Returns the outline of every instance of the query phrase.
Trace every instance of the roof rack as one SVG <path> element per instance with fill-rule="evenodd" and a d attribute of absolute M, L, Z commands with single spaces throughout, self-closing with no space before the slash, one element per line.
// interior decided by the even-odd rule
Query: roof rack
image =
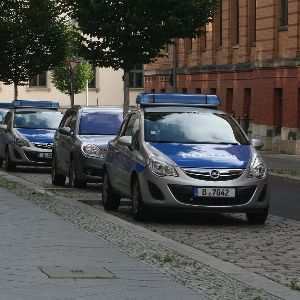
<path fill-rule="evenodd" d="M 59 102 L 52 101 L 34 100 L 15 100 L 11 102 L 11 106 L 14 108 L 30 108 L 34 107 L 39 108 L 50 108 L 57 109 L 61 106 L 59 106 Z"/>
<path fill-rule="evenodd" d="M 217 95 L 195 94 L 190 94 L 168 93 L 139 93 L 137 96 L 136 101 L 141 107 L 150 106 L 185 106 L 200 107 L 217 108 L 221 103 L 220 99 Z"/>

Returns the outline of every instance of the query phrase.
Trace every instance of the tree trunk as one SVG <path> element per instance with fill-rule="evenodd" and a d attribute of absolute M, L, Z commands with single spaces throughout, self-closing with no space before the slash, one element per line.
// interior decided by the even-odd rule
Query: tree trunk
<path fill-rule="evenodd" d="M 17 100 L 18 98 L 18 84 L 16 83 L 14 83 L 14 100 Z"/>
<path fill-rule="evenodd" d="M 129 71 L 124 70 L 124 99 L 123 110 L 123 114 L 124 118 L 128 113 L 129 109 Z"/>

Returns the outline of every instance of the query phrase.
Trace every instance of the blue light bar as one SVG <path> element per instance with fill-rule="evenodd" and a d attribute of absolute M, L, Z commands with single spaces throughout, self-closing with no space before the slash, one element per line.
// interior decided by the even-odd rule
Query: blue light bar
<path fill-rule="evenodd" d="M 0 102 L 0 108 L 7 108 L 12 106 L 12 103 L 10 102 Z"/>
<path fill-rule="evenodd" d="M 137 95 L 136 102 L 141 106 L 158 106 L 162 105 L 167 106 L 190 106 L 211 107 L 218 107 L 221 103 L 219 97 L 215 95 L 195 94 L 188 94 L 166 93 L 141 93 Z"/>
<path fill-rule="evenodd" d="M 59 108 L 59 102 L 35 100 L 15 100 L 10 104 L 14 107 L 35 107 L 52 108 Z"/>

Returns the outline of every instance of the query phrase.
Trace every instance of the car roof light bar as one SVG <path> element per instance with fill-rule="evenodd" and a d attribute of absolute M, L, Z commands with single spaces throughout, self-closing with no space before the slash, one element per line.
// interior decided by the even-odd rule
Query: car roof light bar
<path fill-rule="evenodd" d="M 12 103 L 10 102 L 0 102 L 0 108 L 8 108 L 12 106 Z"/>
<path fill-rule="evenodd" d="M 189 94 L 167 93 L 141 93 L 137 95 L 136 101 L 141 107 L 146 106 L 183 106 L 206 107 L 214 107 L 220 106 L 221 102 L 219 97 L 215 95 L 197 94 Z"/>
<path fill-rule="evenodd" d="M 45 108 L 59 108 L 59 102 L 52 101 L 34 100 L 14 100 L 13 102 L 12 100 L 11 106 L 15 108 L 36 107 Z"/>

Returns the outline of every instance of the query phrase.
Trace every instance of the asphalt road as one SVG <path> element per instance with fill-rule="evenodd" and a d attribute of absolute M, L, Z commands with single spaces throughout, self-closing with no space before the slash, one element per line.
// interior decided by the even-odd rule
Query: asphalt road
<path fill-rule="evenodd" d="M 271 176 L 271 191 L 270 212 L 271 214 L 282 217 L 295 220 L 300 220 L 300 180 L 293 180 L 275 176 Z"/>

